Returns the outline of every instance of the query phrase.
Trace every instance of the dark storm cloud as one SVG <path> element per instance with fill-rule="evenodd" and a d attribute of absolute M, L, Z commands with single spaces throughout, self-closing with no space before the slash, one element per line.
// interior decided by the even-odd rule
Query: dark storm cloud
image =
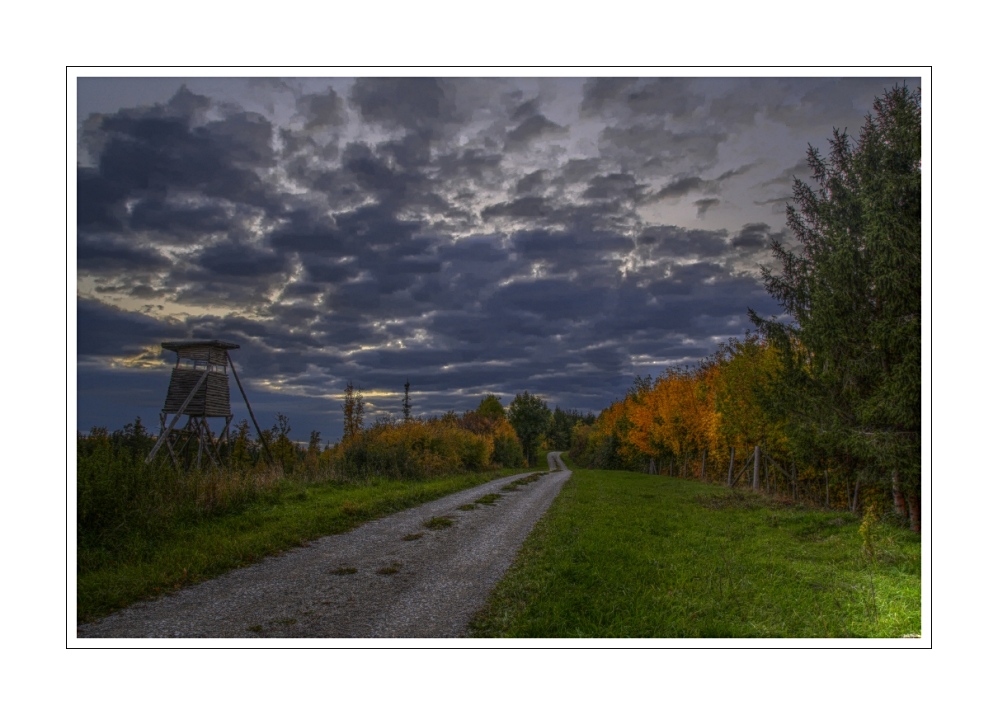
<path fill-rule="evenodd" d="M 644 229 L 637 238 L 637 245 L 649 256 L 680 258 L 682 257 L 715 258 L 722 256 L 729 250 L 726 231 L 691 230 L 676 226 L 655 226 Z"/>
<path fill-rule="evenodd" d="M 753 223 L 749 224 L 745 224 L 735 237 L 732 240 L 732 246 L 739 248 L 760 249 L 769 245 L 772 237 L 779 234 L 774 234 L 771 230 L 769 225 L 764 223 Z"/>
<path fill-rule="evenodd" d="M 653 194 L 652 198 L 677 198 L 693 191 L 700 191 L 710 184 L 699 177 L 687 177 L 676 180 Z"/>
<path fill-rule="evenodd" d="M 694 202 L 697 207 L 697 217 L 701 219 L 705 217 L 708 210 L 717 206 L 720 204 L 720 200 L 715 198 L 710 198 L 706 199 L 701 199 Z"/>
<path fill-rule="evenodd" d="M 88 125 L 100 137 L 90 142 L 100 148 L 95 167 L 79 168 L 78 225 L 81 231 L 110 230 L 159 231 L 170 234 L 172 240 L 198 241 L 203 233 L 227 230 L 231 225 L 226 209 L 210 202 L 221 199 L 233 203 L 266 204 L 269 192 L 256 170 L 271 167 L 275 159 L 271 144 L 273 129 L 269 121 L 255 113 L 230 109 L 221 119 L 206 119 L 210 101 L 183 88 L 166 104 L 143 109 L 127 110 L 92 118 Z M 185 195 L 199 197 L 195 203 Z"/>
<path fill-rule="evenodd" d="M 793 202 L 793 195 L 787 195 L 785 196 L 779 196 L 772 199 L 761 201 L 754 201 L 753 203 L 758 206 L 770 206 L 773 214 L 784 214 L 787 205 Z"/>
<path fill-rule="evenodd" d="M 803 78 L 786 81 L 790 101 L 775 102 L 765 107 L 769 116 L 790 126 L 812 126 L 820 120 L 826 125 L 825 136 L 830 136 L 830 127 L 836 127 L 858 137 L 863 121 L 863 117 L 868 111 L 873 98 L 881 95 L 889 88 L 905 81 L 896 79 L 880 78 L 850 77 L 846 78 Z M 918 80 L 907 80 L 908 86 L 918 86 Z"/>
<path fill-rule="evenodd" d="M 623 95 L 627 106 L 633 113 L 655 116 L 689 117 L 698 108 L 704 104 L 704 95 L 697 91 L 698 81 L 684 78 L 657 78 L 659 79 L 643 80 Z"/>
<path fill-rule="evenodd" d="M 540 279 L 521 283 L 513 283 L 497 290 L 485 308 L 494 313 L 498 312 L 531 313 L 550 321 L 570 320 L 584 317 L 596 312 L 601 312 L 608 301 L 608 292 L 598 288 L 581 286 L 572 281 L 563 279 Z"/>
<path fill-rule="evenodd" d="M 280 276 L 269 276 L 269 281 L 256 280 L 250 281 L 235 276 L 227 275 L 216 276 L 202 271 L 195 267 L 190 267 L 186 270 L 176 270 L 171 275 L 172 286 L 168 296 L 170 300 L 177 303 L 193 305 L 208 305 L 232 311 L 240 310 L 247 305 L 257 306 L 268 303 L 270 294 L 281 284 Z"/>
<path fill-rule="evenodd" d="M 567 183 L 576 183 L 587 182 L 599 172 L 601 163 L 600 159 L 571 159 L 561 167 L 561 179 Z"/>
<path fill-rule="evenodd" d="M 316 94 L 306 94 L 298 97 L 296 104 L 298 110 L 304 118 L 305 130 L 341 126 L 346 120 L 346 109 L 344 101 L 334 90 L 330 89 L 325 92 Z"/>
<path fill-rule="evenodd" d="M 535 98 L 521 104 L 516 108 L 511 116 L 512 122 L 521 122 L 529 118 L 540 114 L 539 109 L 539 99 Z"/>
<path fill-rule="evenodd" d="M 515 193 L 519 195 L 526 194 L 531 194 L 538 191 L 543 190 L 546 184 L 545 178 L 547 174 L 542 170 L 537 170 L 526 175 L 518 180 L 515 189 Z"/>
<path fill-rule="evenodd" d="M 360 112 L 364 119 L 391 128 L 399 128 L 437 133 L 444 125 L 460 120 L 454 97 L 454 86 L 447 80 L 424 78 L 360 78 L 354 84 L 350 94 L 350 101 Z"/>
<path fill-rule="evenodd" d="M 549 259 L 559 268 L 587 266 L 599 260 L 599 256 L 612 253 L 629 251 L 633 247 L 633 243 L 628 237 L 577 231 L 524 231 L 513 234 L 512 245 L 518 255 L 528 260 Z"/>
<path fill-rule="evenodd" d="M 141 353 L 147 345 L 157 343 L 177 329 L 177 324 L 163 321 L 138 313 L 117 308 L 100 301 L 81 298 L 77 302 L 77 352 L 80 357 L 134 355 Z"/>
<path fill-rule="evenodd" d="M 227 277 L 246 279 L 265 277 L 283 273 L 287 270 L 286 257 L 278 255 L 271 251 L 260 250 L 254 246 L 234 239 L 226 239 L 197 253 L 192 259 L 192 263 L 201 270 L 217 277 Z"/>
<path fill-rule="evenodd" d="M 492 264 L 506 261 L 511 257 L 502 247 L 502 240 L 500 236 L 487 236 L 479 235 L 442 246 L 440 250 L 440 256 L 442 260 L 462 263 L 477 263 Z"/>
<path fill-rule="evenodd" d="M 442 175 L 450 180 L 462 180 L 489 185 L 497 184 L 502 177 L 499 173 L 503 157 L 502 153 L 494 152 L 489 152 L 476 148 L 471 148 L 445 153 L 439 156 L 437 160 L 437 164 Z"/>
<path fill-rule="evenodd" d="M 139 245 L 114 237 L 81 235 L 77 244 L 77 266 L 79 270 L 96 274 L 120 273 L 126 271 L 150 272 L 169 268 L 173 263 L 153 248 Z"/>
<path fill-rule="evenodd" d="M 622 166 L 633 169 L 651 169 L 660 170 L 676 165 L 699 169 L 709 168 L 716 163 L 720 144 L 728 138 L 727 133 L 705 127 L 677 132 L 667 128 L 660 122 L 652 121 L 628 126 L 608 126 L 600 132 L 598 143 L 601 153 L 620 162 Z"/>
<path fill-rule="evenodd" d="M 556 123 L 539 114 L 536 114 L 524 120 L 506 135 L 506 150 L 521 150 L 527 147 L 530 143 L 546 137 L 555 137 L 567 134 L 567 128 Z"/>
<path fill-rule="evenodd" d="M 403 173 L 395 171 L 382 156 L 377 156 L 369 145 L 361 143 L 353 143 L 346 146 L 343 152 L 343 168 L 354 181 L 361 192 L 386 198 L 399 196 L 405 192 L 408 177 Z"/>
<path fill-rule="evenodd" d="M 639 81 L 634 78 L 594 78 L 586 81 L 583 90 L 583 98 L 580 109 L 583 115 L 590 115 L 598 113 L 605 107 L 615 106 L 621 95 L 634 86 Z"/>
<path fill-rule="evenodd" d="M 275 231 L 268 242 L 279 252 L 294 251 L 308 264 L 314 256 L 324 260 L 331 258 L 357 258 L 365 263 L 379 259 L 373 254 L 376 249 L 384 250 L 392 246 L 394 255 L 403 256 L 420 252 L 426 248 L 427 241 L 415 238 L 415 233 L 420 227 L 419 222 L 398 220 L 392 212 L 374 203 L 337 216 L 334 221 L 307 212 L 297 211 L 290 215 L 287 225 Z"/>
<path fill-rule="evenodd" d="M 116 230 L 121 228 L 123 208 L 119 204 L 127 194 L 128 188 L 103 178 L 98 170 L 84 167 L 77 167 L 77 201 L 78 205 L 77 224 L 81 230 Z"/>
<path fill-rule="evenodd" d="M 199 205 L 188 200 L 171 198 L 165 195 L 153 195 L 137 199 L 129 213 L 128 224 L 133 231 L 158 231 L 170 234 L 171 237 L 184 241 L 195 242 L 203 238 L 205 234 L 223 232 L 231 228 L 234 221 L 231 213 L 225 206 L 203 203 Z"/>
<path fill-rule="evenodd" d="M 636 201 L 642 197 L 644 191 L 647 187 L 643 184 L 639 184 L 633 175 L 628 173 L 616 173 L 605 175 L 597 176 L 590 179 L 588 187 L 583 194 L 583 198 L 592 199 L 606 199 Z"/>
<path fill-rule="evenodd" d="M 755 161 L 724 172 L 712 181 L 718 185 L 730 178 L 744 174 L 755 167 L 761 162 Z"/>
<path fill-rule="evenodd" d="M 557 212 L 555 208 L 549 201 L 542 197 L 529 196 L 518 198 L 511 202 L 506 202 L 489 206 L 482 210 L 481 217 L 486 220 L 503 217 L 517 219 L 542 219 L 554 217 Z"/>
<path fill-rule="evenodd" d="M 299 284 L 293 284 L 286 289 L 301 293 L 312 294 L 322 291 L 327 285 L 346 281 L 358 276 L 360 269 L 355 261 L 341 262 L 337 260 L 331 260 L 319 257 L 310 257 L 309 260 L 303 262 L 306 274 L 312 283 L 300 284 L 304 287 L 295 287 Z"/>
<path fill-rule="evenodd" d="M 751 163 L 724 172 L 714 179 L 704 179 L 698 176 L 689 176 L 676 179 L 655 192 L 650 193 L 643 197 L 646 202 L 666 198 L 679 198 L 693 192 L 708 193 L 716 193 L 720 192 L 725 181 L 736 176 L 743 174 L 753 167 L 755 163 Z"/>
<path fill-rule="evenodd" d="M 185 117 L 138 117 L 117 116 L 105 118 L 104 129 L 111 137 L 101 156 L 99 171 L 111 183 L 141 191 L 163 190 L 169 187 L 183 187 L 198 191 L 208 196 L 238 200 L 257 200 L 266 195 L 264 185 L 250 166 L 268 166 L 273 162 L 270 144 L 271 126 L 263 117 L 244 115 L 209 123 L 201 127 L 192 127 Z"/>

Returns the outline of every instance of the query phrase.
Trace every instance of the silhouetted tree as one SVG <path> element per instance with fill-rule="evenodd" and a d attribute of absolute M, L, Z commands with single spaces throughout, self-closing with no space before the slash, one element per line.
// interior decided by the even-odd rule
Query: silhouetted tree
<path fill-rule="evenodd" d="M 484 397 L 475 411 L 478 415 L 491 420 L 498 420 L 506 418 L 505 410 L 501 403 L 500 399 L 495 395 L 490 393 Z"/>
<path fill-rule="evenodd" d="M 540 397 L 530 395 L 526 390 L 523 394 L 517 394 L 511 403 L 508 410 L 509 420 L 521 442 L 529 464 L 533 463 L 535 453 L 539 447 L 551 421 L 551 412 L 547 405 Z"/>
<path fill-rule="evenodd" d="M 363 402 L 361 394 L 355 392 L 351 380 L 345 389 L 344 412 L 344 430 L 343 434 L 344 442 L 362 434 L 363 429 Z"/>

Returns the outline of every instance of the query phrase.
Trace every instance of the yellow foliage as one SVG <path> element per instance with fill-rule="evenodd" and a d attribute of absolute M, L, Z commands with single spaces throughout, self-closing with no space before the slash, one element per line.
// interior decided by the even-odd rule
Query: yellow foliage
<path fill-rule="evenodd" d="M 762 443 L 772 450 L 785 444 L 781 425 L 773 424 L 763 413 L 756 390 L 775 378 L 778 358 L 774 350 L 756 337 L 742 342 L 733 341 L 713 359 L 694 369 L 670 369 L 652 383 L 638 382 L 623 400 L 614 403 L 602 412 L 591 430 L 576 430 L 573 449 L 578 454 L 612 450 L 615 459 L 627 465 L 643 468 L 651 458 L 661 463 L 668 458 L 678 458 L 697 465 L 706 451 L 711 473 L 718 474 L 729 458 L 728 448 L 733 446 L 740 451 Z"/>
<path fill-rule="evenodd" d="M 494 435 L 479 435 L 460 427 L 453 419 L 443 420 L 410 420 L 405 422 L 377 424 L 337 446 L 334 458 L 340 471 L 346 474 L 374 475 L 398 478 L 423 478 L 466 471 L 483 471 L 491 467 L 494 445 Z"/>

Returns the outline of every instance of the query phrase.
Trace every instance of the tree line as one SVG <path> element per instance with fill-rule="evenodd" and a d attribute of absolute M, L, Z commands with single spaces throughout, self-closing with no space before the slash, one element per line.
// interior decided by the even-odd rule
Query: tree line
<path fill-rule="evenodd" d="M 456 471 L 481 471 L 491 467 L 518 467 L 536 464 L 540 453 L 550 449 L 567 450 L 570 446 L 573 427 L 578 424 L 595 422 L 595 416 L 557 407 L 552 411 L 543 399 L 526 391 L 517 394 L 506 408 L 495 394 L 487 394 L 476 408 L 459 415 L 453 410 L 439 416 L 425 418 L 412 416 L 411 385 L 406 381 L 401 417 L 381 417 L 365 429 L 363 417 L 363 398 L 349 382 L 344 397 L 344 428 L 342 440 L 331 449 L 331 458 L 340 473 L 353 476 L 371 474 L 401 478 L 416 478 Z"/>
<path fill-rule="evenodd" d="M 793 180 L 793 202 L 787 206 L 787 225 L 797 241 L 788 245 L 774 239 L 771 247 L 780 269 L 761 271 L 767 290 L 783 307 L 785 316 L 766 318 L 749 309 L 756 331 L 726 344 L 695 367 L 670 369 L 657 378 L 638 378 L 627 395 L 601 413 L 595 425 L 575 429 L 572 453 L 578 459 L 593 466 L 669 469 L 678 475 L 722 481 L 759 446 L 765 451 L 770 490 L 832 506 L 880 508 L 919 531 L 921 499 L 921 90 L 898 86 L 877 98 L 857 140 L 834 129 L 827 158 L 812 146 L 806 153 L 812 181 Z"/>
<path fill-rule="evenodd" d="M 291 439 L 291 419 L 278 412 L 274 424 L 255 438 L 247 421 L 242 419 L 218 445 L 222 467 L 177 469 L 163 450 L 149 463 L 145 461 L 157 440 L 139 418 L 115 432 L 99 426 L 77 436 L 77 541 L 89 557 L 102 558 L 141 534 L 141 541 L 151 543 L 173 523 L 201 519 L 285 495 L 302 495 L 309 485 L 323 482 L 379 479 L 420 480 L 471 472 L 524 468 L 537 463 L 541 452 L 547 449 L 567 450 L 575 425 L 595 422 L 595 415 L 549 408 L 543 399 L 526 391 L 516 395 L 506 407 L 496 395 L 486 395 L 475 409 L 459 415 L 452 411 L 433 417 L 412 417 L 412 402 L 406 389 L 401 417 L 379 419 L 365 427 L 363 398 L 350 382 L 345 390 L 343 439 L 334 445 L 324 441 L 320 432 L 313 429 L 306 444 Z"/>

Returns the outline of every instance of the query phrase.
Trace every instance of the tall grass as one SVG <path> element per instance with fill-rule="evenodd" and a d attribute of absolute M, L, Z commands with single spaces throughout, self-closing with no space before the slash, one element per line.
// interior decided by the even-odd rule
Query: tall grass
<path fill-rule="evenodd" d="M 261 444 L 249 439 L 246 424 L 238 425 L 229 444 L 222 446 L 225 469 L 177 470 L 163 450 L 151 464 L 144 462 L 155 442 L 139 420 L 113 433 L 99 427 L 77 438 L 77 570 L 79 615 L 85 620 L 192 581 L 207 578 L 267 555 L 484 481 L 522 467 L 522 453 L 501 446 L 507 436 L 500 424 L 479 435 L 450 421 L 415 421 L 377 424 L 349 442 L 322 450 L 316 431 L 306 448 L 290 441 L 288 420 L 279 414 L 277 425 L 263 433 L 274 462 L 264 459 Z"/>
<path fill-rule="evenodd" d="M 259 458 L 244 457 L 237 466 L 223 469 L 177 470 L 164 453 L 148 465 L 145 460 L 155 441 L 138 421 L 114 433 L 98 428 L 77 437 L 77 542 L 80 549 L 81 567 L 86 569 L 88 558 L 115 550 L 122 542 L 153 541 L 162 529 L 176 521 L 194 521 L 235 509 L 268 496 L 276 497 L 308 484 L 330 480 L 334 476 L 328 460 L 311 459 L 305 452 L 297 468 L 286 472 L 284 463 L 270 464 Z"/>
<path fill-rule="evenodd" d="M 674 478 L 613 471 L 577 470 L 526 542 L 517 561 L 497 587 L 487 607 L 473 622 L 473 634 L 484 637 L 637 637 L 642 638 L 873 637 L 896 638 L 921 633 L 920 536 L 874 519 L 787 504 L 756 494 Z"/>

